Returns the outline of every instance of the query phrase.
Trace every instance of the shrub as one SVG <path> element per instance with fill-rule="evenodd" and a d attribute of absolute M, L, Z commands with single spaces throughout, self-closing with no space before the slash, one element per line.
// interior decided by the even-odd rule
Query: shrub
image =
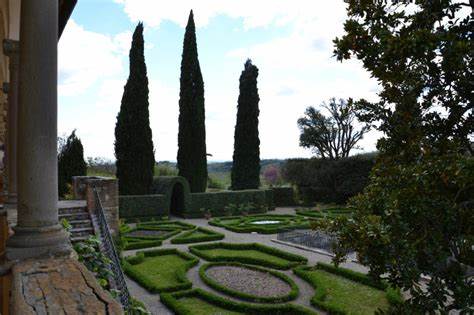
<path fill-rule="evenodd" d="M 336 160 L 312 159 L 296 159 L 288 160 L 283 169 L 284 178 L 289 182 L 297 186 L 299 195 L 303 203 L 308 204 L 316 202 L 335 203 L 340 204 L 344 203 L 350 198 L 361 192 L 367 184 L 370 172 L 375 162 L 375 154 L 364 154 Z"/>
<path fill-rule="evenodd" d="M 145 217 L 156 217 L 167 216 L 169 212 L 169 201 L 165 195 L 142 195 L 132 196 L 119 196 L 119 214 L 121 218 Z"/>
<path fill-rule="evenodd" d="M 199 228 L 193 230 L 187 231 L 176 237 L 171 240 L 171 244 L 184 244 L 191 243 L 204 242 L 220 240 L 224 239 L 225 235 L 221 233 L 215 232 L 201 227 L 197 227 Z M 200 235 L 195 235 L 197 231 Z"/>
<path fill-rule="evenodd" d="M 310 222 L 307 218 L 291 215 L 275 215 L 257 214 L 259 215 L 243 216 L 245 217 L 235 216 L 212 219 L 209 223 L 210 225 L 222 227 L 237 233 L 247 233 L 256 232 L 262 234 L 274 234 L 287 229 L 310 228 Z M 272 220 L 279 221 L 278 223 L 268 224 L 253 224 L 254 221 L 261 221 L 263 220 Z M 229 223 L 230 220 L 235 221 Z"/>
<path fill-rule="evenodd" d="M 208 244 L 196 245 L 189 247 L 190 252 L 208 261 L 231 262 L 238 262 L 248 264 L 258 265 L 272 268 L 285 270 L 294 267 L 298 265 L 307 263 L 307 258 L 257 243 L 212 243 Z M 234 255 L 228 256 L 225 254 L 213 256 L 206 252 L 206 250 L 213 250 L 217 249 L 232 250 L 238 252 L 243 251 L 241 256 Z M 254 255 L 246 255 L 245 251 L 249 251 L 250 250 L 256 251 L 280 258 L 277 261 L 267 257 L 257 257 Z M 282 262 L 281 260 L 286 260 L 286 262 Z"/>
<path fill-rule="evenodd" d="M 139 252 L 134 256 L 128 257 L 122 260 L 122 265 L 125 273 L 146 289 L 152 293 L 168 292 L 188 289 L 192 287 L 192 283 L 186 278 L 186 271 L 198 264 L 199 260 L 195 257 L 187 253 L 181 252 L 176 249 L 171 248 L 169 249 L 162 249 Z M 186 260 L 187 260 L 184 270 L 176 270 L 176 277 L 179 283 L 175 285 L 171 285 L 166 287 L 160 287 L 158 283 L 151 278 L 146 276 L 146 273 L 142 272 L 142 270 L 138 270 L 135 266 L 141 263 L 150 257 L 160 256 L 161 255 L 176 255 Z"/>
<path fill-rule="evenodd" d="M 83 146 L 81 141 L 75 134 L 76 130 L 74 130 L 62 146 L 58 155 L 58 192 L 60 197 L 64 197 L 70 190 L 73 176 L 85 176 L 87 172 L 87 165 L 84 159 Z"/>
<path fill-rule="evenodd" d="M 280 207 L 289 206 L 293 206 L 296 204 L 294 196 L 294 191 L 292 187 L 273 187 L 271 190 L 273 194 L 273 201 L 275 206 Z"/>
<path fill-rule="evenodd" d="M 251 304 L 235 302 L 226 298 L 220 297 L 200 289 L 195 289 L 191 290 L 172 293 L 166 293 L 160 294 L 160 300 L 178 315 L 194 315 L 194 309 L 191 310 L 184 305 L 180 301 L 181 298 L 195 298 L 200 299 L 210 304 L 223 309 L 251 315 L 313 315 L 316 313 L 312 311 L 297 305 L 286 303 L 288 304 L 267 305 Z"/>
<path fill-rule="evenodd" d="M 235 297 L 252 302 L 261 303 L 281 303 L 295 299 L 299 293 L 298 287 L 294 281 L 283 273 L 255 266 L 240 264 L 242 263 L 230 262 L 210 263 L 200 266 L 199 273 L 202 280 L 211 287 L 216 290 Z M 217 266 L 234 266 L 254 270 L 266 273 L 278 278 L 290 285 L 291 289 L 289 293 L 282 296 L 274 296 L 266 297 L 258 296 L 238 291 L 221 284 L 206 274 L 207 269 Z"/>
<path fill-rule="evenodd" d="M 255 212 L 265 212 L 268 205 L 268 197 L 265 190 L 243 190 L 241 191 L 225 191 L 217 192 L 195 193 L 191 194 L 192 198 L 192 208 L 191 213 L 185 213 L 185 216 L 202 216 L 200 209 L 205 209 L 210 211 L 215 216 L 221 216 L 225 214 L 224 208 L 232 204 L 238 205 L 251 203 L 255 205 Z"/>

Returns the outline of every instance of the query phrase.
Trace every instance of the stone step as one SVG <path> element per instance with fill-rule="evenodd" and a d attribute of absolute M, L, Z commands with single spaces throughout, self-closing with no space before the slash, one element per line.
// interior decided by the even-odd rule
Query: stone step
<path fill-rule="evenodd" d="M 87 240 L 89 237 L 89 235 L 84 235 L 86 236 L 71 236 L 70 239 L 72 243 L 82 242 Z"/>
<path fill-rule="evenodd" d="M 59 220 L 64 219 L 66 219 L 69 223 L 70 221 L 85 220 L 90 219 L 89 214 L 86 212 L 82 212 L 84 213 L 77 213 L 73 214 L 67 213 L 59 213 Z"/>
<path fill-rule="evenodd" d="M 59 214 L 76 214 L 87 213 L 87 209 L 84 207 L 72 207 L 70 208 L 59 208 Z"/>
<path fill-rule="evenodd" d="M 81 228 L 92 227 L 92 223 L 90 219 L 86 219 L 82 220 L 74 220 L 68 221 L 73 228 Z"/>

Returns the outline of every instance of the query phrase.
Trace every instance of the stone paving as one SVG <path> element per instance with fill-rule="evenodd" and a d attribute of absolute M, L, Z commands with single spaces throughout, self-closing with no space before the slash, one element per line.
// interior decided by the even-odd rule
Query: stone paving
<path fill-rule="evenodd" d="M 221 242 L 234 243 L 259 243 L 306 257 L 309 265 L 314 265 L 318 262 L 331 263 L 331 257 L 322 254 L 283 244 L 277 243 L 271 240 L 276 239 L 276 234 L 238 233 L 232 232 L 220 227 L 210 226 L 205 219 L 188 219 L 172 218 L 225 234 L 225 238 Z M 131 279 L 127 277 L 127 281 L 128 287 L 132 295 L 136 297 L 144 303 L 152 314 L 166 315 L 174 314 L 159 301 L 159 294 L 151 294 Z M 285 271 L 281 271 L 294 280 L 300 289 L 299 297 L 290 303 L 298 304 L 315 310 L 310 304 L 310 299 L 314 295 L 314 291 L 312 287 L 291 272 L 291 270 Z M 201 288 L 214 294 L 225 297 L 230 300 L 242 302 L 242 300 L 230 297 L 212 289 L 203 282 L 199 276 L 198 271 L 201 266 L 207 262 L 200 258 L 200 263 L 188 271 L 187 276 L 192 283 L 194 288 Z M 163 245 L 156 248 L 176 248 L 184 252 L 188 252 L 188 246 L 195 244 L 171 244 L 169 238 L 163 242 Z M 366 268 L 353 262 L 349 262 L 341 265 L 343 267 L 362 272 L 367 272 Z M 295 214 L 294 208 L 278 208 L 274 211 L 268 212 L 268 214 Z M 131 250 L 123 252 L 125 256 L 134 255 L 138 250 Z"/>

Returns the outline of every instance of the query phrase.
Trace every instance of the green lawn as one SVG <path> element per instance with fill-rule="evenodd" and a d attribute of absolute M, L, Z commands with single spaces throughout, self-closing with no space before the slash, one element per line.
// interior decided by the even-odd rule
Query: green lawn
<path fill-rule="evenodd" d="M 124 269 L 127 274 L 145 288 L 151 292 L 167 292 L 181 290 L 190 288 L 192 285 L 186 277 L 187 270 L 198 263 L 198 259 L 186 253 L 179 252 L 175 249 L 163 249 L 161 250 L 147 251 L 127 258 L 124 264 Z"/>
<path fill-rule="evenodd" d="M 312 300 L 313 305 L 325 307 L 323 306 L 336 307 L 347 314 L 358 315 L 373 314 L 378 308 L 387 309 L 389 305 L 386 295 L 386 292 L 375 288 L 364 285 L 323 270 L 315 269 L 309 271 L 305 271 L 307 279 L 312 286 L 316 288 L 316 293 Z"/>
<path fill-rule="evenodd" d="M 233 315 L 246 314 L 240 312 L 230 311 L 212 304 L 198 297 L 184 297 L 178 300 L 182 308 L 193 314 L 198 315 Z"/>

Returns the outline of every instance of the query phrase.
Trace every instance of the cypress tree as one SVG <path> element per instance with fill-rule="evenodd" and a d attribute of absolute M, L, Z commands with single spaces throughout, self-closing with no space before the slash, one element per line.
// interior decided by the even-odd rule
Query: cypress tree
<path fill-rule="evenodd" d="M 121 195 L 140 195 L 150 193 L 153 179 L 154 167 L 155 162 L 152 138 L 152 133 L 149 122 L 148 81 L 144 53 L 143 25 L 140 21 L 134 32 L 129 56 L 130 64 L 130 74 L 124 89 L 120 110 L 117 117 L 115 132 L 116 175 L 119 180 L 119 191 Z"/>
<path fill-rule="evenodd" d="M 85 176 L 87 173 L 87 165 L 84 159 L 84 153 L 83 146 L 80 139 L 76 136 L 75 129 L 67 139 L 66 143 L 62 146 L 61 150 L 58 155 L 58 190 L 59 196 L 63 197 L 68 191 L 68 184 L 72 184 L 72 176 Z"/>
<path fill-rule="evenodd" d="M 186 28 L 183 45 L 182 61 L 181 66 L 179 110 L 180 108 L 179 121 L 178 148 L 177 160 L 179 175 L 184 177 L 189 181 L 191 192 L 202 192 L 206 190 L 207 182 L 207 164 L 206 145 L 205 122 L 204 95 L 204 85 L 198 58 L 193 10 L 191 10 Z"/>
<path fill-rule="evenodd" d="M 258 122 L 259 110 L 258 105 L 259 101 L 259 97 L 257 85 L 258 69 L 250 60 L 246 60 L 245 67 L 240 78 L 240 94 L 238 100 L 237 120 L 235 129 L 233 163 L 231 175 L 231 186 L 233 190 L 254 189 L 258 189 L 260 185 L 260 151 L 259 147 L 260 143 L 258 129 Z"/>

